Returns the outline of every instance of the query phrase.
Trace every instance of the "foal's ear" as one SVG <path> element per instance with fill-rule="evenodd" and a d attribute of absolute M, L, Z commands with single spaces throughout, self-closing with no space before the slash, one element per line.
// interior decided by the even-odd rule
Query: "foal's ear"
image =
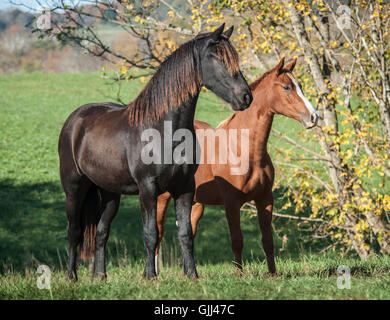
<path fill-rule="evenodd" d="M 209 37 L 213 40 L 216 41 L 218 41 L 219 40 L 222 33 L 224 29 L 225 25 L 225 24 L 224 22 L 221 26 L 212 33 L 211 33 Z"/>
<path fill-rule="evenodd" d="M 296 57 L 293 61 L 283 68 L 287 71 L 292 72 L 296 64 L 297 60 L 297 59 Z"/>
<path fill-rule="evenodd" d="M 278 64 L 276 65 L 275 70 L 276 71 L 278 75 L 282 73 L 283 73 L 283 69 L 284 65 L 285 57 L 282 57 Z"/>
<path fill-rule="evenodd" d="M 234 26 L 232 26 L 222 34 L 227 38 L 228 39 L 229 39 L 233 32 L 234 28 Z"/>

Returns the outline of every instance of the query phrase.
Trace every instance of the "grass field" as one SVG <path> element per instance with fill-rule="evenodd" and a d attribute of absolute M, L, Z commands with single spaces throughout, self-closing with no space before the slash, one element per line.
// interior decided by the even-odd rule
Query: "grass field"
<path fill-rule="evenodd" d="M 174 215 L 171 208 L 167 217 L 167 230 L 163 245 L 164 269 L 158 281 L 149 282 L 142 279 L 142 258 L 144 254 L 140 211 L 137 197 L 122 197 L 121 208 L 113 223 L 108 244 L 108 283 L 91 282 L 86 264 L 80 267 L 81 280 L 79 284 L 68 283 L 63 272 L 67 259 L 66 240 L 67 222 L 64 207 L 64 195 L 59 182 L 57 146 L 59 132 L 67 116 L 80 105 L 92 102 L 113 101 L 116 94 L 116 87 L 110 85 L 97 74 L 34 74 L 0 75 L 0 299 L 29 299 L 52 298 L 56 299 L 141 298 L 219 298 L 223 299 L 314 298 L 375 298 L 380 299 L 389 298 L 389 258 L 376 258 L 363 263 L 353 257 L 342 259 L 336 255 L 328 256 L 318 255 L 318 251 L 329 243 L 322 241 L 308 241 L 308 237 L 299 231 L 294 221 L 274 219 L 276 253 L 280 274 L 276 277 L 269 277 L 266 272 L 257 219 L 243 214 L 242 225 L 245 241 L 243 257 L 245 262 L 245 276 L 236 277 L 231 263 L 232 255 L 227 224 L 221 207 L 208 207 L 200 224 L 195 244 L 195 255 L 199 264 L 200 280 L 192 282 L 182 277 L 182 272 L 177 266 L 180 259 Z M 211 93 L 202 93 L 197 107 L 196 118 L 216 125 L 232 112 L 227 107 L 221 108 L 221 101 Z M 36 289 L 36 266 L 45 263 L 54 271 L 51 292 Z M 341 264 L 350 266 L 353 276 L 351 290 L 337 290 L 335 269 Z M 293 136 L 302 133 L 302 125 L 292 120 L 277 115 L 274 122 L 274 127 Z M 136 96 L 143 84 L 136 81 L 124 85 L 121 92 L 123 101 L 129 101 Z M 275 209 L 282 212 L 284 190 L 275 190 Z M 282 249 L 282 239 L 285 234 L 289 240 Z M 270 144 L 278 145 L 282 142 L 270 140 Z"/>
<path fill-rule="evenodd" d="M 99 281 L 91 281 L 91 273 L 85 268 L 81 268 L 80 273 L 81 277 L 78 283 L 67 281 L 64 271 L 55 272 L 51 279 L 51 290 L 41 290 L 37 288 L 37 276 L 33 273 L 8 275 L 0 279 L 0 299 L 230 299 L 390 299 L 390 281 L 389 277 L 390 263 L 389 258 L 375 258 L 365 262 L 361 262 L 354 259 L 340 259 L 323 256 L 304 257 L 299 260 L 277 260 L 278 276 L 270 276 L 266 271 L 266 265 L 261 262 L 255 262 L 247 263 L 244 268 L 244 275 L 240 276 L 236 274 L 232 265 L 227 263 L 199 266 L 200 279 L 195 281 L 188 279 L 184 276 L 181 268 L 175 267 L 164 268 L 158 279 L 153 281 L 146 280 L 142 277 L 143 261 L 129 265 L 125 263 L 119 267 L 110 268 L 107 281 L 103 283 Z M 344 264 L 351 268 L 351 289 L 338 289 L 337 284 L 337 267 Z"/>

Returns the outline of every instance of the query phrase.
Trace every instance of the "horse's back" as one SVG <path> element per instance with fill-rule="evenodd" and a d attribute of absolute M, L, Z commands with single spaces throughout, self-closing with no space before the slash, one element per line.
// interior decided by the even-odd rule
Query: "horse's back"
<path fill-rule="evenodd" d="M 126 108 L 126 106 L 109 102 L 104 102 L 102 103 L 91 103 L 83 105 L 78 108 L 71 113 L 68 117 L 64 124 L 63 129 L 71 127 L 77 120 L 82 119 L 94 118 L 95 117 L 103 114 L 109 112 L 124 109 Z"/>
<path fill-rule="evenodd" d="M 195 130 L 198 129 L 214 129 L 211 125 L 203 121 L 197 120 L 194 121 L 194 126 Z"/>
<path fill-rule="evenodd" d="M 125 106 L 109 102 L 104 102 L 102 103 L 91 103 L 83 105 L 78 108 L 71 113 L 66 120 L 64 124 L 60 133 L 59 140 L 58 150 L 61 158 L 61 153 L 64 153 L 64 149 L 68 149 L 73 150 L 75 141 L 80 134 L 85 128 L 86 126 L 100 116 L 116 110 L 121 110 L 127 107 Z M 69 150 L 66 150 L 67 153 Z"/>

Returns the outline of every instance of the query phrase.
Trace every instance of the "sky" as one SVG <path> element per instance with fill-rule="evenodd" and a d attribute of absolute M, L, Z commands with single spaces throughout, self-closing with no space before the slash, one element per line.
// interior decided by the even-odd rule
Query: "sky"
<path fill-rule="evenodd" d="M 11 2 L 16 3 L 20 3 L 30 7 L 37 8 L 39 7 L 36 0 L 11 0 Z M 8 0 L 0 0 L 0 9 L 2 10 L 15 7 L 15 5 L 10 3 L 10 1 Z"/>
<path fill-rule="evenodd" d="M 8 9 L 17 7 L 20 9 L 24 10 L 28 10 L 27 6 L 36 10 L 41 8 L 42 6 L 45 7 L 51 7 L 51 4 L 56 3 L 56 0 L 0 0 L 0 10 Z M 73 3 L 85 3 L 92 2 L 91 0 L 87 1 L 88 0 L 70 0 L 64 2 Z M 23 4 L 20 6 L 18 6 L 14 4 Z"/>

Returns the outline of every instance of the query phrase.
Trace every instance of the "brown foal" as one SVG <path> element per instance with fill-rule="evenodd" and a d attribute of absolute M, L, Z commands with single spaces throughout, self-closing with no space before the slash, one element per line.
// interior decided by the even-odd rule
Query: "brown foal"
<path fill-rule="evenodd" d="M 191 219 L 193 234 L 195 236 L 198 223 L 203 214 L 205 205 L 224 205 L 231 238 L 231 245 L 234 256 L 234 263 L 241 271 L 242 265 L 243 238 L 240 223 L 240 209 L 243 204 L 249 201 L 254 200 L 257 209 L 259 225 L 262 233 L 262 243 L 266 256 L 269 272 L 275 273 L 274 249 L 271 220 L 272 222 L 273 200 L 272 188 L 274 180 L 274 168 L 270 157 L 267 151 L 267 144 L 273 120 L 275 114 L 281 114 L 301 122 L 305 128 L 312 128 L 317 124 L 318 114 L 309 101 L 304 96 L 299 84 L 291 72 L 295 68 L 296 60 L 285 66 L 283 57 L 276 66 L 250 85 L 254 99 L 250 107 L 243 111 L 234 113 L 216 128 L 226 130 L 228 136 L 230 129 L 249 129 L 248 171 L 243 174 L 231 174 L 231 162 L 211 164 L 206 162 L 208 150 L 214 149 L 217 160 L 219 151 L 218 140 L 214 140 L 212 149 L 207 145 L 208 141 L 205 137 L 202 148 L 204 163 L 199 165 L 195 175 L 196 188 L 191 215 Z M 164 193 L 158 198 L 157 215 L 159 234 L 159 242 L 163 237 L 165 215 L 171 197 L 169 193 Z M 216 130 L 205 122 L 195 121 L 195 129 L 207 129 Z M 238 154 L 243 152 L 241 142 L 237 138 L 237 146 Z M 159 252 L 157 246 L 156 257 Z"/>

